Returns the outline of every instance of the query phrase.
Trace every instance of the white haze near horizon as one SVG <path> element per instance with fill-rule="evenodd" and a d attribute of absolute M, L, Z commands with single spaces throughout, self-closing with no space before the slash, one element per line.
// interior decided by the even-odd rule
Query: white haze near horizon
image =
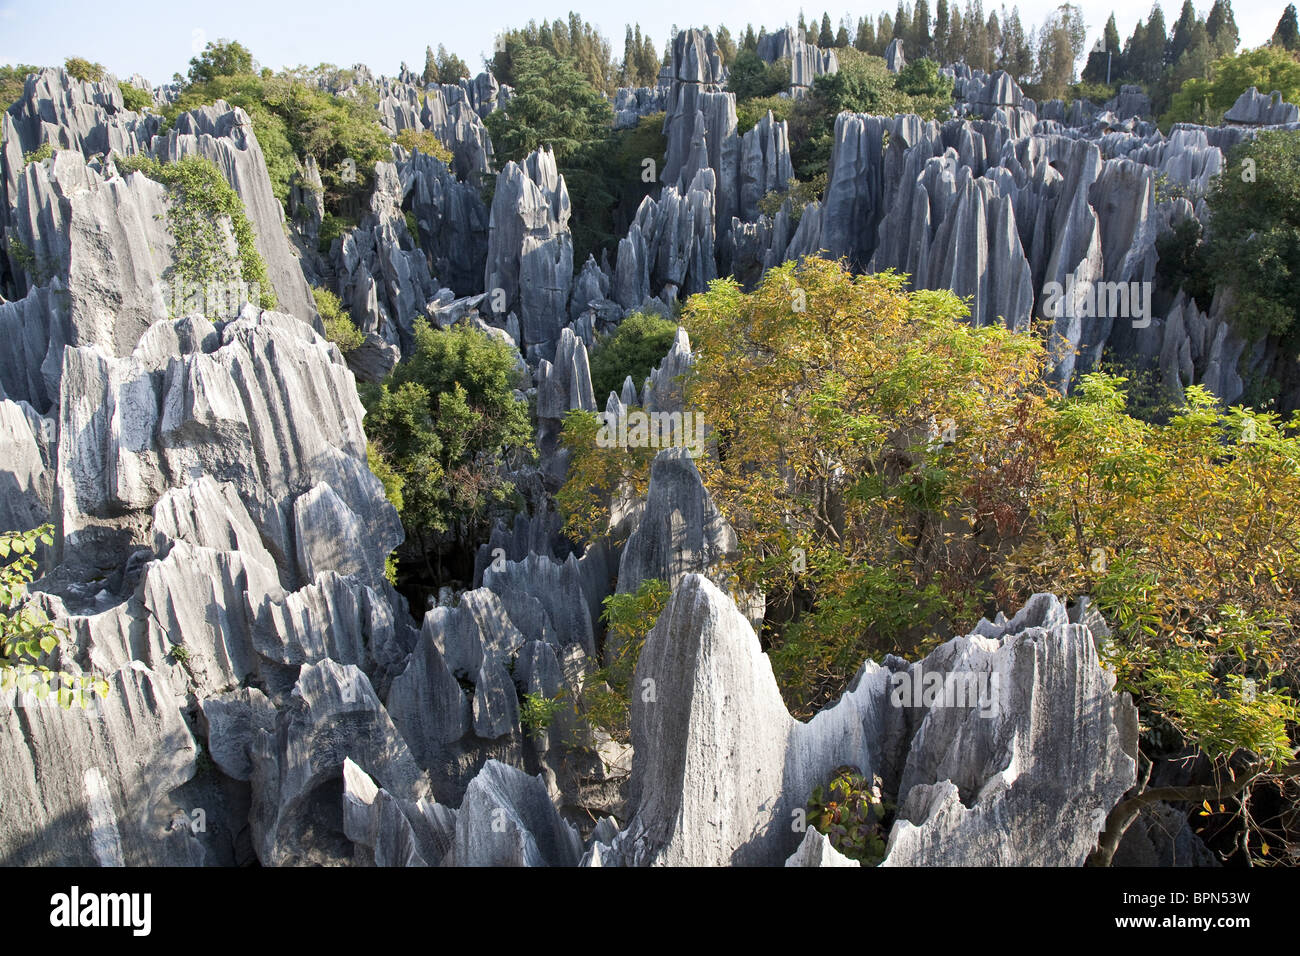
<path fill-rule="evenodd" d="M 437 3 L 387 4 L 375 8 L 341 0 L 224 0 L 199 4 L 162 0 L 136 0 L 124 5 L 82 0 L 0 0 L 0 64 L 60 65 L 71 54 L 100 62 L 121 79 L 138 72 L 156 85 L 186 71 L 190 57 L 208 40 L 236 39 L 251 50 L 259 64 L 275 69 L 328 62 L 345 67 L 364 62 L 377 74 L 395 75 L 403 61 L 416 71 L 423 68 L 425 46 L 446 45 L 478 73 L 497 33 L 533 19 L 565 18 L 574 9 L 609 38 L 616 59 L 622 56 L 625 25 L 636 23 L 662 47 L 675 27 L 727 25 L 734 33 L 749 23 L 775 30 L 798 20 L 800 0 L 706 0 L 702 3 L 667 0 L 651 4 L 617 4 L 587 0 L 559 0 L 553 5 L 505 0 L 486 6 Z M 1287 0 L 1235 0 L 1233 6 L 1244 49 L 1268 42 Z M 1081 0 L 1091 48 L 1113 9 L 1122 40 L 1151 9 L 1144 2 L 1123 4 L 1110 0 Z M 839 17 L 893 12 L 898 3 L 879 0 L 853 9 L 801 6 L 810 23 L 826 9 L 838 27 Z M 1059 4 L 1053 0 L 1024 0 L 1018 4 L 1026 30 L 1041 24 Z M 1182 0 L 1161 3 L 1170 29 L 1177 18 Z M 1207 15 L 1213 0 L 1192 0 L 1201 16 Z M 986 14 L 1002 6 L 985 1 Z"/>

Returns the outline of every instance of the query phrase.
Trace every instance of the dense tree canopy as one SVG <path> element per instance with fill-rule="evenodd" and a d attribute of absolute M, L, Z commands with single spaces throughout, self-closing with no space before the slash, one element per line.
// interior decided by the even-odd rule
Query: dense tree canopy
<path fill-rule="evenodd" d="M 724 278 L 687 302 L 683 315 L 696 357 L 685 394 L 710 429 L 709 450 L 696 462 L 714 499 L 737 531 L 742 552 L 725 571 L 737 589 L 762 589 L 768 608 L 763 637 L 784 695 L 798 713 L 808 714 L 840 694 L 865 657 L 919 654 L 998 608 L 1015 608 L 1036 591 L 1089 596 L 1114 630 L 1100 653 L 1143 710 L 1143 754 L 1151 760 L 1174 759 L 1189 746 L 1223 768 L 1234 753 L 1250 775 L 1289 772 L 1300 657 L 1294 622 L 1300 619 L 1300 420 L 1219 407 L 1202 389 L 1188 388 L 1185 405 L 1164 424 L 1150 424 L 1127 413 L 1122 379 L 1094 373 L 1065 400 L 1042 385 L 1043 344 L 1033 335 L 967 325 L 964 305 L 947 291 L 906 292 L 901 275 L 852 275 L 839 264 L 810 258 L 771 269 L 751 294 Z M 575 475 L 559 501 L 575 533 L 600 532 L 608 518 L 600 507 L 620 488 L 643 492 L 652 451 L 597 448 L 592 417 L 575 412 L 565 429 Z M 1251 832 L 1256 857 L 1267 836 Z"/>
<path fill-rule="evenodd" d="M 1217 285 L 1233 289 L 1232 319 L 1239 332 L 1249 341 L 1264 335 L 1281 337 L 1292 355 L 1300 348 L 1300 301 L 1295 292 L 1300 279 L 1300 133 L 1289 131 L 1263 131 L 1256 139 L 1243 143 L 1229 154 L 1224 172 L 1218 178 L 1209 200 L 1212 214 L 1212 241 L 1207 259 Z"/>
<path fill-rule="evenodd" d="M 548 146 L 554 150 L 558 162 L 563 164 L 603 139 L 612 121 L 612 110 L 608 101 L 588 79 L 573 61 L 559 57 L 538 45 L 513 44 L 509 50 L 516 92 L 504 109 L 493 111 L 486 120 L 499 160 L 521 160 L 539 146 Z"/>
<path fill-rule="evenodd" d="M 513 394 L 517 384 L 513 353 L 503 342 L 473 328 L 461 326 L 442 331 L 421 321 L 416 324 L 415 349 L 411 357 L 398 365 L 385 383 L 361 390 L 367 409 L 366 433 L 383 463 L 400 481 L 403 524 L 426 555 L 438 553 L 441 542 L 472 542 L 482 530 L 492 507 L 508 500 L 513 488 L 500 474 L 500 466 L 511 449 L 529 449 L 531 441 L 528 407 Z"/>

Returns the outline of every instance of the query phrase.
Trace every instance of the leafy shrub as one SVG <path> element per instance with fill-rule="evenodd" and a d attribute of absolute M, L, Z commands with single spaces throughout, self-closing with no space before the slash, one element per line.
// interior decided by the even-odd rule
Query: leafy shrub
<path fill-rule="evenodd" d="M 1117 84 L 1109 86 L 1101 82 L 1092 82 L 1083 80 L 1067 88 L 1065 102 L 1070 103 L 1076 99 L 1085 99 L 1095 104 L 1100 105 L 1114 98 L 1118 94 Z"/>
<path fill-rule="evenodd" d="M 110 688 L 107 681 L 97 675 L 70 673 L 54 670 L 42 663 L 42 659 L 51 654 L 59 647 L 63 633 L 41 610 L 28 602 L 27 587 L 33 580 L 38 566 L 36 555 L 41 545 L 51 546 L 54 542 L 52 525 L 45 525 L 29 531 L 0 533 L 0 693 L 16 687 L 20 694 L 30 693 L 39 701 L 52 700 L 65 709 L 91 706 L 95 695 L 105 696 Z"/>
<path fill-rule="evenodd" d="M 520 723 L 524 732 L 534 737 L 538 737 L 547 729 L 564 706 L 562 694 L 551 699 L 539 693 L 527 693 L 520 699 Z"/>
<path fill-rule="evenodd" d="M 953 80 L 940 73 L 938 64 L 926 57 L 908 62 L 896 76 L 895 85 L 898 91 L 909 96 L 928 100 L 951 101 L 953 93 Z"/>
<path fill-rule="evenodd" d="M 400 132 L 396 138 L 397 144 L 408 150 L 417 150 L 421 153 L 438 159 L 450 167 L 454 160 L 453 154 L 437 137 L 433 132 L 427 130 L 417 131 L 411 127 Z"/>
<path fill-rule="evenodd" d="M 856 766 L 840 766 L 825 789 L 820 783 L 815 787 L 807 804 L 807 823 L 826 836 L 833 847 L 842 854 L 867 866 L 875 866 L 884 859 L 894 806 L 882 798 L 880 777 L 876 775 L 869 784 Z"/>
<path fill-rule="evenodd" d="M 1216 285 L 1232 288 L 1235 298 L 1229 317 L 1239 334 L 1248 341 L 1266 335 L 1280 337 L 1285 347 L 1293 352 L 1300 339 L 1300 302 L 1294 293 L 1300 278 L 1300 132 L 1271 129 L 1233 149 L 1208 199 L 1213 221 L 1213 236 L 1207 257 Z"/>
<path fill-rule="evenodd" d="M 312 293 L 325 330 L 326 338 L 338 346 L 341 351 L 345 353 L 360 347 L 365 341 L 364 333 L 352 321 L 350 316 L 343 308 L 341 302 L 336 294 L 326 288 L 312 287 Z"/>
<path fill-rule="evenodd" d="M 613 334 L 599 339 L 591 353 L 590 366 L 594 394 L 601 405 L 610 392 L 620 393 L 626 378 L 630 376 L 639 390 L 645 378 L 663 359 L 671 347 L 676 335 L 677 323 L 652 314 L 632 313 L 624 319 Z"/>
<path fill-rule="evenodd" d="M 42 162 L 52 157 L 54 150 L 53 144 L 47 140 L 34 150 L 23 155 L 23 160 L 24 164 Z"/>
<path fill-rule="evenodd" d="M 80 57 L 74 56 L 66 58 L 64 67 L 68 74 L 75 79 L 84 82 L 100 82 L 104 79 L 105 67 L 101 64 L 89 61 Z"/>
<path fill-rule="evenodd" d="M 125 82 L 119 82 L 119 88 L 122 94 L 126 109 L 136 112 L 142 112 L 152 107 L 153 103 L 153 98 L 150 92 Z"/>
<path fill-rule="evenodd" d="M 1214 292 L 1214 277 L 1207 248 L 1202 242 L 1202 228 L 1199 220 L 1190 217 L 1176 224 L 1171 231 L 1160 235 L 1156 240 L 1157 260 L 1157 275 L 1162 285 L 1171 292 L 1181 288 L 1193 299 L 1202 311 L 1207 311 L 1211 304 Z"/>
<path fill-rule="evenodd" d="M 667 582 L 655 578 L 641 583 L 635 592 L 612 595 L 605 599 L 602 618 L 606 625 L 607 666 L 599 670 L 585 683 L 582 701 L 585 719 L 591 724 L 602 729 L 620 742 L 630 743 L 630 692 L 637 663 L 647 637 L 671 595 Z"/>
<path fill-rule="evenodd" d="M 790 217 L 792 226 L 796 228 L 808 203 L 819 200 L 827 185 L 827 173 L 822 172 L 807 183 L 791 178 L 785 191 L 769 191 L 759 201 L 759 211 L 765 215 L 774 218 L 788 197 L 791 201 Z"/>
<path fill-rule="evenodd" d="M 225 73 L 241 64 L 243 57 L 232 57 L 203 68 L 175 101 L 164 109 L 165 124 L 172 124 L 180 114 L 222 99 L 243 109 L 249 116 L 266 161 L 274 193 L 282 203 L 287 203 L 292 175 L 299 167 L 299 157 L 310 154 L 316 159 L 325 190 L 324 199 L 327 211 L 337 213 L 351 201 L 365 198 L 373 184 L 374 164 L 391 156 L 390 140 L 379 124 L 376 112 L 362 97 L 338 97 L 317 88 L 301 78 L 288 74 L 261 76 L 249 72 Z"/>
<path fill-rule="evenodd" d="M 750 130 L 763 119 L 767 112 L 772 112 L 774 121 L 789 121 L 793 113 L 798 101 L 787 96 L 774 96 L 750 99 L 737 105 L 738 129 L 742 134 Z"/>
<path fill-rule="evenodd" d="M 318 251 L 324 255 L 328 254 L 334 239 L 341 237 L 347 229 L 355 227 L 358 223 L 342 216 L 337 216 L 327 211 L 323 216 L 318 238 Z"/>
<path fill-rule="evenodd" d="M 441 330 L 422 320 L 416 321 L 414 350 L 381 386 L 363 386 L 367 434 L 393 476 L 401 479 L 400 514 L 408 533 L 427 556 L 444 537 L 459 542 L 472 541 L 485 527 L 490 508 L 508 501 L 514 486 L 501 475 L 501 467 L 509 451 L 531 449 L 531 432 L 527 405 L 514 397 L 514 353 L 505 343 L 468 325 Z"/>
<path fill-rule="evenodd" d="M 0 65 L 0 110 L 6 109 L 22 96 L 25 85 L 26 76 L 40 71 L 38 66 L 21 64 L 13 66 Z"/>
<path fill-rule="evenodd" d="M 728 76 L 727 89 L 735 93 L 738 104 L 754 99 L 772 97 L 787 90 L 790 86 L 791 66 L 789 59 L 781 59 L 769 64 L 760 59 L 755 51 L 743 50 L 737 54 Z"/>

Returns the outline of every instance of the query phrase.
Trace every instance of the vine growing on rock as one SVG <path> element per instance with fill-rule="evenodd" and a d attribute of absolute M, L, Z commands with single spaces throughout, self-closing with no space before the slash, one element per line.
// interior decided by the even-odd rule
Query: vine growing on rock
<path fill-rule="evenodd" d="M 211 161 L 199 156 L 192 156 L 168 163 L 162 163 L 145 154 L 116 158 L 117 169 L 124 175 L 137 171 L 167 187 L 171 201 L 168 211 L 168 225 L 175 242 L 175 259 L 169 278 L 187 288 L 205 288 L 209 282 L 238 279 L 259 291 L 259 306 L 264 309 L 275 309 L 277 300 L 264 263 L 256 248 L 254 231 L 238 195 Z M 222 221 L 228 224 L 235 242 L 236 254 L 232 262 L 221 226 Z"/>

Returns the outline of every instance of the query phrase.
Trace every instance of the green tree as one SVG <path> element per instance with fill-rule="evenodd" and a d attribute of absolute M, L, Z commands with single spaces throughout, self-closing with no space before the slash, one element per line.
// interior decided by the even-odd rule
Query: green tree
<path fill-rule="evenodd" d="M 949 0 L 937 0 L 933 37 L 933 41 L 935 57 L 940 63 L 950 63 L 950 37 L 951 23 L 949 7 Z"/>
<path fill-rule="evenodd" d="M 876 42 L 875 27 L 870 17 L 859 17 L 854 43 L 854 48 L 861 52 L 868 53 L 873 52 Z"/>
<path fill-rule="evenodd" d="M 1215 0 L 1206 22 L 1208 32 L 1216 56 L 1235 54 L 1239 41 L 1239 34 L 1232 9 L 1230 0 Z"/>
<path fill-rule="evenodd" d="M 592 351 L 590 365 L 593 389 L 601 406 L 610 392 L 620 393 L 625 379 L 630 375 L 638 390 L 652 369 L 660 363 L 671 347 L 678 327 L 675 322 L 651 314 L 633 313 L 624 319 L 613 334 L 598 341 Z"/>
<path fill-rule="evenodd" d="M 745 50 L 738 53 L 727 80 L 727 88 L 735 94 L 738 103 L 758 98 L 773 96 L 787 89 L 790 81 L 790 61 L 782 59 L 770 64 L 766 63 L 753 51 Z"/>
<path fill-rule="evenodd" d="M 1086 82 L 1097 84 L 1107 83 L 1109 78 L 1112 83 L 1119 75 L 1117 58 L 1122 54 L 1121 43 L 1113 11 L 1106 23 L 1098 46 L 1091 51 L 1082 73 L 1082 79 Z"/>
<path fill-rule="evenodd" d="M 1294 354 L 1300 344 L 1300 302 L 1294 292 L 1300 280 L 1300 133 L 1292 131 L 1263 131 L 1254 140 L 1247 140 L 1233 150 L 1209 197 L 1213 225 L 1209 259 L 1218 286 L 1232 288 L 1234 301 L 1230 316 L 1234 327 L 1249 341 L 1264 335 L 1280 337 L 1286 349 Z"/>
<path fill-rule="evenodd" d="M 908 38 L 906 51 L 909 60 L 913 58 L 921 58 L 930 56 L 933 42 L 930 23 L 929 8 L 927 0 L 917 0 L 913 14 L 911 34 Z"/>
<path fill-rule="evenodd" d="M 256 304 L 265 309 L 276 308 L 275 292 L 256 244 L 254 231 L 243 202 L 214 163 L 203 156 L 191 155 L 172 162 L 161 163 L 142 153 L 129 157 L 115 157 L 116 166 L 123 175 L 138 171 L 167 187 L 170 201 L 167 213 L 168 228 L 174 240 L 174 261 L 165 278 L 184 289 L 202 289 L 210 282 L 239 279 L 258 290 L 259 298 Z M 236 242 L 233 256 L 227 245 L 227 232 L 220 226 L 223 222 Z"/>
<path fill-rule="evenodd" d="M 1040 96 L 1044 98 L 1057 98 L 1062 96 L 1069 85 L 1074 81 L 1075 65 L 1083 51 L 1086 37 L 1086 28 L 1079 8 L 1071 4 L 1062 4 L 1048 19 L 1039 35 L 1038 66 Z"/>
<path fill-rule="evenodd" d="M 382 385 L 362 387 L 367 435 L 389 470 L 400 480 L 402 522 L 422 554 L 432 577 L 439 578 L 431 558 L 439 559 L 444 550 L 471 542 L 485 529 L 491 509 L 507 501 L 514 487 L 501 476 L 501 466 L 510 451 L 531 449 L 528 407 L 516 398 L 515 362 L 512 350 L 501 341 L 466 325 L 441 331 L 421 320 L 416 323 L 414 351 Z"/>
<path fill-rule="evenodd" d="M 448 52 L 443 44 L 439 44 L 436 58 L 437 74 L 437 82 L 444 84 L 456 84 L 463 78 L 468 78 L 470 74 L 467 64 L 456 54 Z"/>
<path fill-rule="evenodd" d="M 438 70 L 436 58 L 433 50 L 431 46 L 426 46 L 425 63 L 422 78 L 424 84 L 428 84 L 438 82 Z"/>
<path fill-rule="evenodd" d="M 1288 51 L 1294 51 L 1300 48 L 1300 26 L 1297 22 L 1297 10 L 1294 4 L 1288 4 L 1277 25 L 1270 41 L 1272 45 L 1279 46 Z"/>
<path fill-rule="evenodd" d="M 1005 70 L 1019 83 L 1024 84 L 1034 69 L 1034 52 L 1027 36 L 1017 7 L 1013 7 L 1010 15 L 1003 17 L 1003 57 L 998 67 Z"/>
<path fill-rule="evenodd" d="M 834 46 L 834 35 L 829 14 L 824 12 L 821 20 L 820 29 L 817 38 L 817 45 L 824 49 L 828 49 Z"/>
<path fill-rule="evenodd" d="M 1195 25 L 1200 21 L 1190 0 L 1184 0 L 1179 16 L 1170 39 L 1167 54 L 1167 61 L 1171 64 L 1176 62 L 1183 55 L 1192 39 L 1192 31 Z"/>
<path fill-rule="evenodd" d="M 106 70 L 102 64 L 90 61 L 84 58 L 73 56 L 66 58 L 64 66 L 66 72 L 73 78 L 83 82 L 100 82 L 105 78 Z"/>
<path fill-rule="evenodd" d="M 203 52 L 191 59 L 188 74 L 190 82 L 196 84 L 208 82 L 218 77 L 249 75 L 254 74 L 254 65 L 251 52 L 237 41 L 220 39 L 215 42 L 209 42 Z"/>
<path fill-rule="evenodd" d="M 612 110 L 607 99 L 570 60 L 561 59 L 539 47 L 519 45 L 510 52 L 516 93 L 504 108 L 493 111 L 485 120 L 500 160 L 521 160 L 539 146 L 549 146 L 555 151 L 557 162 L 563 163 L 602 140 L 612 121 Z"/>
<path fill-rule="evenodd" d="M 1169 109 L 1160 117 L 1161 126 L 1166 129 L 1179 121 L 1214 125 L 1221 121 L 1223 115 L 1250 86 L 1267 91 L 1279 90 L 1287 101 L 1294 102 L 1300 95 L 1300 64 L 1284 50 L 1274 47 L 1262 47 L 1258 49 L 1222 57 L 1214 61 L 1210 70 L 1211 79 L 1189 78 L 1172 97 Z"/>
<path fill-rule="evenodd" d="M 737 52 L 734 40 L 728 28 L 720 24 L 714 34 L 722 64 L 728 66 L 733 63 Z"/>

